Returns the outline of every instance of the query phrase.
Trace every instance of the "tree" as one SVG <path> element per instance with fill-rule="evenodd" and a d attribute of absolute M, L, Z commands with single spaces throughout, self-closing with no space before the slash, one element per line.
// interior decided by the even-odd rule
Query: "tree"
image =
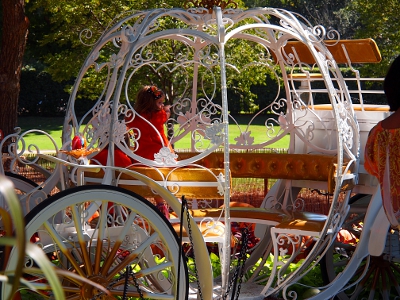
<path fill-rule="evenodd" d="M 353 38 L 371 38 L 375 40 L 382 54 L 382 62 L 379 64 L 367 64 L 359 68 L 363 77 L 381 77 L 385 75 L 389 65 L 396 56 L 400 54 L 400 30 L 398 25 L 400 22 L 400 2 L 396 0 L 310 0 L 258 0 L 252 1 L 248 0 L 244 2 L 250 6 L 264 6 L 281 7 L 299 13 L 315 24 L 321 24 L 327 28 L 331 27 L 338 30 L 342 38 L 350 39 Z"/>
<path fill-rule="evenodd" d="M 40 15 L 42 19 L 49 23 L 50 32 L 43 34 L 43 26 L 33 28 L 39 28 L 37 35 L 40 41 L 39 45 L 45 54 L 42 58 L 47 66 L 46 70 L 51 74 L 53 79 L 57 81 L 65 81 L 75 77 L 88 53 L 92 48 L 87 46 L 93 44 L 102 33 L 113 24 L 115 17 L 119 15 L 127 15 L 135 10 L 143 10 L 153 8 L 163 8 L 184 7 L 185 1 L 177 0 L 166 3 L 158 0 L 146 1 L 127 0 L 94 2 L 90 2 L 81 0 L 75 1 L 38 0 L 33 2 L 30 10 L 32 14 Z M 137 75 L 138 78 L 143 78 L 142 82 L 138 79 L 137 84 L 149 83 L 149 73 L 153 73 L 154 81 L 167 93 L 169 101 L 173 102 L 174 98 L 178 93 L 179 82 L 176 77 L 163 69 L 160 73 L 152 70 Z M 248 80 L 240 85 L 232 85 L 237 93 L 251 102 L 255 96 L 250 90 L 250 84 L 260 84 L 266 81 L 264 76 L 247 76 L 243 73 L 242 77 L 252 78 L 252 82 Z M 86 79 L 82 86 L 86 93 L 83 97 L 91 97 L 90 93 L 96 95 L 98 90 L 103 87 L 96 78 L 99 74 L 95 74 L 90 78 Z M 163 50 L 165 54 L 165 61 L 169 61 L 181 51 L 178 44 L 171 41 L 164 41 Z M 232 54 L 243 61 L 243 53 L 249 52 L 245 45 L 238 45 L 236 52 Z M 178 26 L 172 21 L 164 20 L 161 25 L 163 29 L 172 26 Z M 84 28 L 91 32 L 90 41 L 81 42 L 88 36 L 82 35 Z M 236 1 L 240 7 L 244 7 L 241 1 Z M 232 77 L 238 79 L 238 75 L 234 73 Z M 50 51 L 43 48 L 50 47 Z"/>
<path fill-rule="evenodd" d="M 41 58 L 47 66 L 46 70 L 51 74 L 53 79 L 57 81 L 69 80 L 76 76 L 84 60 L 91 49 L 90 47 L 111 24 L 117 16 L 126 15 L 135 10 L 143 10 L 153 8 L 163 8 L 179 7 L 183 2 L 178 0 L 165 2 L 158 0 L 143 1 L 133 0 L 117 0 L 93 1 L 80 0 L 76 1 L 66 0 L 38 0 L 33 2 L 30 10 L 32 14 L 40 15 L 42 19 L 46 19 L 51 30 L 43 35 L 38 34 L 39 44 L 44 54 Z M 85 29 L 91 32 L 91 39 L 81 42 L 88 37 L 80 35 Z"/>
<path fill-rule="evenodd" d="M 379 65 L 366 65 L 363 69 L 364 75 L 368 74 L 368 76 L 384 76 L 386 73 L 389 65 L 393 60 L 397 56 L 400 54 L 400 30 L 399 26 L 400 20 L 400 2 L 396 0 L 353 0 L 346 9 L 345 11 L 356 12 L 358 20 L 358 26 L 356 26 L 356 38 L 373 38 L 376 42 L 381 52 L 383 60 Z"/>
<path fill-rule="evenodd" d="M 0 127 L 4 135 L 11 134 L 17 123 L 17 109 L 20 86 L 20 79 L 23 62 L 23 56 L 25 51 L 29 24 L 28 18 L 26 17 L 24 7 L 24 0 L 2 0 L 2 32 L 0 56 Z"/>
<path fill-rule="evenodd" d="M 341 37 L 350 38 L 354 35 L 354 27 L 348 12 L 344 13 L 343 9 L 352 1 L 348 0 L 254 0 L 246 0 L 245 4 L 252 7 L 268 6 L 277 8 L 281 8 L 298 13 L 299 14 L 306 19 L 313 25 L 321 25 L 328 29 L 331 28 L 339 31 Z"/>

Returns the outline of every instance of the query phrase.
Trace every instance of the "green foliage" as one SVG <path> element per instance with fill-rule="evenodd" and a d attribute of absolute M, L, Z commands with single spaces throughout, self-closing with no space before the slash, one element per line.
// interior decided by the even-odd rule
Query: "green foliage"
<path fill-rule="evenodd" d="M 46 63 L 48 71 L 54 80 L 59 81 L 69 80 L 77 75 L 78 71 L 91 48 L 82 44 L 80 40 L 80 33 L 85 29 L 92 31 L 92 43 L 94 43 L 113 21 L 115 17 L 122 14 L 126 15 L 128 11 L 163 7 L 168 8 L 182 5 L 182 1 L 168 1 L 168 4 L 162 1 L 155 0 L 151 1 L 124 0 L 116 1 L 99 1 L 95 0 L 87 1 L 82 0 L 78 1 L 62 0 L 64 1 L 52 0 L 37 0 L 26 6 L 31 18 L 42 21 L 32 25 L 33 34 L 37 37 L 37 44 L 41 49 L 43 54 L 40 58 Z M 44 22 L 47 26 L 43 26 Z"/>
<path fill-rule="evenodd" d="M 211 252 L 210 255 L 210 259 L 213 272 L 213 277 L 216 278 L 220 276 L 221 274 L 221 263 L 219 257 L 215 254 Z"/>
<path fill-rule="evenodd" d="M 393 60 L 397 56 L 400 54 L 400 30 L 398 25 L 400 22 L 400 17 L 399 13 L 400 7 L 400 2 L 395 0 L 355 0 L 350 2 L 349 6 L 346 9 L 347 12 L 356 12 L 358 20 L 356 31 L 356 38 L 373 38 L 380 49 L 383 59 L 381 63 L 377 65 L 365 65 L 362 70 L 362 74 L 365 76 L 375 77 L 383 77 L 386 73 L 389 65 Z"/>
<path fill-rule="evenodd" d="M 34 111 L 33 105 L 43 100 L 45 96 L 51 99 L 47 110 L 51 112 L 58 111 L 60 104 L 64 105 L 61 100 L 67 99 L 65 93 L 70 91 L 72 79 L 76 77 L 82 64 L 96 41 L 104 31 L 112 25 L 118 15 L 127 15 L 134 11 L 158 8 L 184 7 L 186 1 L 176 0 L 165 2 L 158 0 L 130 0 L 104 1 L 39 0 L 26 2 L 26 11 L 31 23 L 28 39 L 28 45 L 24 62 L 37 70 L 37 74 L 24 74 L 21 84 L 21 106 L 31 106 L 28 110 L 22 107 L 22 111 Z M 398 27 L 400 2 L 391 0 L 380 1 L 376 0 L 327 0 L 263 0 L 251 1 L 237 1 L 240 7 L 259 7 L 264 6 L 283 8 L 301 14 L 314 25 L 321 24 L 328 28 L 338 29 L 342 38 L 375 38 L 383 56 L 383 62 L 379 64 L 367 64 L 361 67 L 362 77 L 384 76 L 389 64 L 400 51 L 400 35 Z M 268 67 L 264 67 L 261 62 L 257 65 L 246 65 L 250 61 L 256 61 L 265 54 L 263 50 L 250 42 L 242 40 L 231 40 L 226 46 L 226 55 L 227 63 L 235 64 L 239 69 L 227 67 L 227 79 L 229 104 L 231 113 L 252 113 L 271 102 L 276 96 L 277 89 L 273 89 L 275 79 Z M 130 86 L 129 97 L 134 97 L 138 86 L 151 82 L 161 87 L 167 93 L 167 102 L 173 103 L 176 97 L 188 96 L 181 93 L 191 93 L 191 90 L 184 90 L 186 75 L 192 73 L 190 67 L 186 70 L 188 74 L 174 73 L 150 66 L 137 71 L 134 84 Z M 104 73 L 91 72 L 83 79 L 78 96 L 84 102 L 88 99 L 96 99 L 104 87 Z M 175 41 L 161 40 L 151 45 L 163 62 L 169 61 L 184 50 L 182 44 Z M 165 18 L 160 21 L 159 30 L 183 25 L 173 18 Z M 211 90 L 214 83 L 219 87 L 219 78 L 212 78 L 207 74 L 202 80 L 209 85 L 205 91 Z M 82 44 L 80 36 L 84 29 L 89 29 L 92 34 L 86 42 L 91 45 Z M 103 59 L 109 58 L 110 53 L 107 49 L 99 55 Z M 40 82 L 44 77 L 50 86 L 44 87 Z M 220 104 L 218 92 L 214 100 Z M 214 71 L 218 76 L 218 65 Z M 205 96 L 199 90 L 199 97 Z M 51 80 L 46 74 L 41 72 L 51 74 Z M 156 48 L 165 50 L 160 53 Z M 31 78 L 28 82 L 23 78 Z"/>
<path fill-rule="evenodd" d="M 232 114 L 243 113 L 241 112 L 253 113 L 264 107 L 274 99 L 269 99 L 270 101 L 263 106 L 259 100 L 263 96 L 253 92 L 252 87 L 255 86 L 266 86 L 268 80 L 272 77 L 273 71 L 263 60 L 267 55 L 264 49 L 258 44 L 242 39 L 233 39 L 226 45 L 226 61 L 228 65 L 227 71 L 228 75 L 227 80 L 227 85 L 229 88 L 229 109 Z M 229 68 L 229 65 L 234 65 L 239 68 L 237 70 Z M 276 83 L 272 85 L 276 90 Z"/>
<path fill-rule="evenodd" d="M 371 38 L 376 41 L 382 55 L 382 62 L 378 64 L 366 64 L 360 67 L 362 77 L 383 77 L 394 58 L 400 54 L 400 30 L 398 25 L 400 22 L 400 2 L 395 0 L 324 0 L 262 0 L 250 1 L 248 0 L 244 3 L 249 6 L 265 6 L 278 7 L 294 11 L 302 15 L 314 25 L 320 24 L 327 28 L 333 28 L 339 31 L 341 38 L 349 39 L 354 38 Z"/>
<path fill-rule="evenodd" d="M 81 42 L 81 37 L 90 39 L 84 43 L 93 45 L 103 32 L 113 24 L 115 16 L 126 15 L 133 11 L 154 8 L 162 8 L 183 7 L 186 1 L 170 1 L 166 3 L 158 0 L 146 1 L 123 0 L 117 1 L 69 1 L 39 0 L 26 5 L 31 19 L 36 21 L 32 24 L 30 44 L 35 46 L 35 50 L 29 53 L 30 59 L 42 60 L 46 66 L 45 71 L 51 74 L 53 80 L 60 82 L 69 81 L 77 75 L 79 70 L 91 48 Z M 244 41 L 234 40 L 228 48 L 228 59 L 243 69 L 238 72 L 228 68 L 228 86 L 232 87 L 231 91 L 233 98 L 238 97 L 239 105 L 237 111 L 256 111 L 259 107 L 255 102 L 256 94 L 252 93 L 250 87 L 255 84 L 261 85 L 265 84 L 266 72 L 263 68 L 246 67 L 245 64 L 256 56 L 261 49 L 256 49 Z M 139 85 L 153 83 L 161 87 L 167 93 L 167 102 L 172 103 L 177 96 L 182 96 L 185 80 L 191 79 L 184 76 L 191 73 L 189 67 L 186 74 L 172 73 L 165 69 L 158 69 L 153 65 L 146 68 L 141 68 L 135 75 L 135 83 L 131 87 L 130 97 L 134 97 Z M 182 44 L 172 40 L 160 40 L 149 45 L 149 51 L 153 50 L 158 55 L 157 59 L 166 62 L 172 61 L 184 50 Z M 82 80 L 79 98 L 96 99 L 104 87 L 104 78 L 106 74 L 92 72 Z M 160 30 L 185 26 L 179 21 L 172 18 L 162 18 L 158 25 Z M 207 74 L 202 80 L 207 83 L 218 82 L 219 78 L 210 78 Z M 100 55 L 100 59 L 109 57 L 110 53 L 105 49 Z M 81 36 L 85 28 L 92 34 L 89 36 Z M 241 1 L 236 1 L 240 7 L 244 7 Z M 213 90 L 211 85 L 204 91 Z M 218 75 L 218 65 L 215 70 Z M 68 85 L 63 89 L 68 90 Z"/>
<path fill-rule="evenodd" d="M 322 25 L 326 28 L 332 28 L 338 30 L 342 37 L 351 38 L 354 34 L 354 29 L 353 24 L 349 22 L 349 18 L 343 14 L 342 10 L 352 0 L 255 0 L 257 1 L 248 0 L 244 3 L 250 7 L 262 7 L 266 6 L 272 7 L 281 8 L 298 13 L 314 25 Z"/>

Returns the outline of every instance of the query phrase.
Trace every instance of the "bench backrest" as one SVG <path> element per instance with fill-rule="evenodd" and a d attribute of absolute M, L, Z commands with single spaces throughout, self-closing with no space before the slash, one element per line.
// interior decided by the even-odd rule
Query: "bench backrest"
<path fill-rule="evenodd" d="M 369 63 L 379 63 L 382 59 L 379 49 L 376 43 L 373 39 L 354 39 L 350 40 L 328 40 L 324 41 L 337 64 L 346 64 Z M 315 59 L 305 44 L 298 41 L 288 41 L 286 45 L 284 46 L 282 51 L 286 53 L 286 54 L 295 52 L 299 62 L 312 65 L 316 63 Z"/>

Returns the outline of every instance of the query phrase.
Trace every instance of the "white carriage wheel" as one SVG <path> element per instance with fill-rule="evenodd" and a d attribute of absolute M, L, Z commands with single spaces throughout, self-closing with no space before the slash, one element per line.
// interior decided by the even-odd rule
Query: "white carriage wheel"
<path fill-rule="evenodd" d="M 67 298 L 92 299 L 114 299 L 118 297 L 156 299 L 186 299 L 188 294 L 188 278 L 186 265 L 180 253 L 177 236 L 168 220 L 150 203 L 139 195 L 117 187 L 103 185 L 99 186 L 81 186 L 61 192 L 41 203 L 26 216 L 26 236 L 40 245 L 56 268 L 69 271 L 81 276 L 82 280 L 76 280 L 63 274 L 60 278 Z M 46 279 L 37 274 L 29 274 L 29 267 L 34 265 L 32 260 L 27 256 L 25 275 L 27 280 L 42 291 L 47 296 L 52 293 L 49 287 L 43 283 Z M 94 287 L 85 281 L 86 278 L 103 286 L 111 293 L 112 297 L 106 296 L 102 290 Z M 17 258 L 16 254 L 12 252 L 6 269 L 12 270 Z M 3 288 L 3 295 L 8 291 Z M 129 268 L 131 273 L 126 274 Z"/>
<path fill-rule="evenodd" d="M 362 299 L 379 299 L 388 300 L 400 297 L 400 288 L 398 282 L 398 278 L 400 278 L 400 262 L 399 258 L 392 257 L 388 253 L 384 253 L 380 256 L 368 256 L 361 261 L 354 275 L 348 284 L 353 284 L 356 280 L 360 282 L 352 287 L 341 292 L 336 295 L 335 299 L 341 300 Z M 335 241 L 327 251 L 325 255 L 321 260 L 321 272 L 325 283 L 328 284 L 334 280 L 345 268 L 354 254 L 357 246 L 357 242 L 349 243 Z M 341 227 L 352 234 L 354 240 L 358 241 L 360 238 L 364 221 L 365 213 L 360 212 L 351 214 Z M 361 197 L 357 201 L 365 201 L 368 203 L 372 195 L 357 195 L 353 198 Z M 391 233 L 396 241 L 398 237 L 398 232 L 396 231 Z M 398 248 L 399 241 L 397 242 L 391 247 Z M 358 278 L 365 272 L 363 279 Z"/>
<path fill-rule="evenodd" d="M 28 193 L 38 186 L 38 184 L 31 180 L 23 176 L 9 172 L 5 172 L 5 176 L 10 179 L 13 183 L 17 194 L 24 194 Z"/>
<path fill-rule="evenodd" d="M 24 216 L 34 207 L 49 196 L 40 188 L 39 188 L 37 183 L 23 176 L 9 172 L 5 172 L 6 177 L 11 180 L 14 186 L 14 190 L 18 197 L 19 198 L 23 213 Z M 3 207 L 5 206 L 4 200 L 0 194 L 0 206 Z"/>

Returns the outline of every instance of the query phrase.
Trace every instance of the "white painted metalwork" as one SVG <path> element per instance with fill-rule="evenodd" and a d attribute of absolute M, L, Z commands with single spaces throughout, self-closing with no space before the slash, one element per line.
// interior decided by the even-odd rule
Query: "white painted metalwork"
<path fill-rule="evenodd" d="M 282 292 L 285 298 L 297 299 L 298 295 L 290 289 L 316 265 L 334 241 L 350 209 L 348 202 L 352 189 L 342 190 L 344 183 L 355 183 L 354 192 L 376 193 L 376 185 L 367 183 L 371 178 L 365 174 L 359 177 L 359 170 L 364 174 L 361 159 L 366 133 L 374 123 L 370 123 L 360 131 L 360 119 L 369 119 L 369 113 L 365 112 L 359 73 L 352 66 L 357 84 L 357 91 L 350 91 L 337 63 L 329 50 L 333 43 L 326 40 L 341 41 L 336 32 L 326 32 L 322 25 L 314 26 L 300 16 L 288 11 L 272 8 L 237 9 L 232 1 L 215 6 L 204 0 L 203 6 L 184 9 L 157 9 L 134 12 L 116 20 L 99 38 L 81 68 L 71 94 L 63 127 L 62 152 L 57 151 L 58 158 L 46 158 L 58 164 L 56 172 L 50 175 L 50 180 L 56 178 L 62 190 L 68 190 L 71 186 L 92 183 L 117 186 L 147 186 L 157 195 L 162 196 L 179 216 L 181 211 L 180 202 L 175 195 L 186 186 L 215 188 L 216 197 L 223 196 L 225 208 L 229 208 L 231 183 L 230 152 L 267 152 L 278 141 L 287 139 L 288 154 L 319 155 L 335 156 L 336 169 L 329 213 L 320 228 L 305 229 L 279 226 L 285 222 L 252 220 L 257 224 L 257 232 L 264 241 L 253 252 L 251 259 L 265 258 L 274 249 L 274 267 L 261 293 L 264 297 Z M 167 100 L 172 104 L 172 114 L 167 123 L 170 144 L 163 147 L 152 161 L 134 153 L 141 147 L 141 133 L 136 127 L 136 136 L 125 139 L 132 128 L 127 128 L 127 124 L 136 118 L 143 119 L 134 109 L 135 95 L 139 86 L 146 84 L 156 84 L 165 90 Z M 210 220 L 223 225 L 224 235 L 216 237 L 222 250 L 222 265 L 221 288 L 217 293 L 203 238 L 193 219 L 184 220 L 186 229 L 192 226 L 198 270 L 198 279 L 204 299 L 220 298 L 229 287 L 229 272 L 231 268 L 231 220 L 230 209 L 222 209 L 220 216 Z M 246 127 L 240 124 L 230 112 L 231 99 L 235 96 L 235 86 L 250 78 L 246 74 L 265 76 L 266 72 L 276 79 L 276 85 L 270 89 L 272 96 L 269 104 L 259 104 Z M 300 178 L 279 180 L 266 196 L 262 207 L 286 212 L 293 217 L 302 207 L 302 200 L 297 197 L 298 191 L 303 187 L 328 190 L 327 182 Z M 215 175 L 210 171 L 213 182 L 194 182 L 172 179 L 174 175 L 189 167 L 207 170 L 199 161 L 218 151 L 223 153 L 223 174 Z M 355 268 L 367 254 L 368 236 L 361 244 L 360 255 L 349 263 L 350 271 L 340 275 L 329 286 L 319 287 L 322 291 L 315 299 L 327 299 L 343 288 L 350 279 Z M 99 166 L 89 165 L 89 160 L 98 162 L 95 151 L 82 158 L 65 154 L 71 147 L 71 141 L 75 135 L 83 135 L 88 142 L 87 149 L 103 151 L 108 149 L 107 162 Z M 82 116 L 78 115 L 80 98 L 85 96 L 85 81 L 89 78 L 96 81 L 100 87 L 92 108 Z M 285 273 L 289 265 L 296 257 L 297 251 L 312 240 L 313 244 L 301 267 L 290 274 Z M 170 146 L 177 145 L 189 136 L 191 157 L 181 159 L 169 151 Z M 115 166 L 114 161 L 117 151 L 132 159 L 132 164 L 123 168 Z M 369 229 L 380 208 L 376 195 L 366 220 Z M 265 135 L 262 140 L 256 140 L 248 126 L 260 121 Z M 23 151 L 14 144 L 9 147 L 13 162 L 20 161 Z M 313 60 L 312 64 L 301 60 L 301 53 L 292 43 L 302 45 Z M 159 178 L 150 178 L 137 171 L 140 166 L 156 172 Z M 355 93 L 360 97 L 361 112 L 355 111 L 351 95 Z M 256 273 L 249 281 L 249 285 L 259 282 L 263 276 Z M 85 243 L 85 230 L 78 231 L 77 241 Z M 104 177 L 89 177 L 87 172 L 94 173 L 104 171 Z M 230 122 L 238 128 L 238 135 L 234 136 L 229 126 Z M 287 244 L 294 250 L 290 254 L 282 244 Z M 23 143 L 23 136 L 19 132 L 15 136 Z M 343 47 L 349 66 L 352 62 Z M 161 168 L 170 168 L 166 174 L 161 172 Z M 322 110 L 318 106 L 322 103 L 326 105 Z M 47 156 L 36 150 L 42 158 Z M 176 255 L 173 245 L 171 255 Z M 45 211 L 40 214 L 45 219 Z"/>

